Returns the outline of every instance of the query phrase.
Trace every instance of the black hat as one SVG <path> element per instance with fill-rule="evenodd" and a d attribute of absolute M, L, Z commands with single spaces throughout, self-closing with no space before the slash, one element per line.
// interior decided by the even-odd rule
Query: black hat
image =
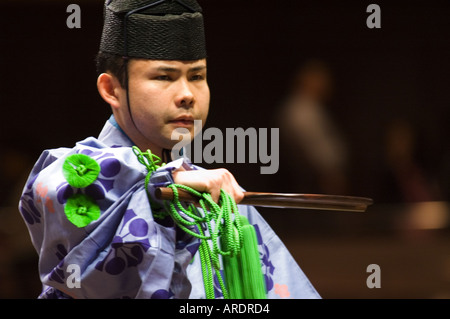
<path fill-rule="evenodd" d="M 100 51 L 132 58 L 142 58 L 156 60 L 197 60 L 206 58 L 205 38 L 202 11 L 196 0 L 106 0 L 104 7 L 104 23 L 100 46 Z"/>

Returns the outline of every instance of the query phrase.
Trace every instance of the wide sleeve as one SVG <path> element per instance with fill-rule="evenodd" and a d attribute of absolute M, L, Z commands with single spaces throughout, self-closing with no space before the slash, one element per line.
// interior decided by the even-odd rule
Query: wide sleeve
<path fill-rule="evenodd" d="M 62 149 L 44 152 L 33 170 L 25 186 L 19 205 L 19 209 L 29 230 L 32 241 L 39 255 L 39 274 L 44 287 L 40 298 L 70 297 L 81 298 L 188 298 L 191 288 L 184 271 L 198 248 L 197 239 L 184 237 L 184 254 L 175 248 L 179 235 L 172 222 L 155 219 L 144 182 L 147 172 L 128 147 L 106 148 L 94 140 L 87 140 L 72 149 Z M 80 180 L 75 174 L 75 183 L 69 175 L 74 170 L 79 175 L 90 171 L 92 176 Z"/>
<path fill-rule="evenodd" d="M 270 226 L 253 206 L 238 205 L 240 213 L 246 216 L 255 229 L 257 237 L 261 263 L 266 285 L 267 294 L 269 299 L 317 299 L 321 298 L 305 274 L 284 244 L 278 236 Z"/>

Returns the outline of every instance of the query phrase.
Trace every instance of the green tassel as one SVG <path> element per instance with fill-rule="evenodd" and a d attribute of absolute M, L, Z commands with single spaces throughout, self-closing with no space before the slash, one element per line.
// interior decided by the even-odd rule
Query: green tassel
<path fill-rule="evenodd" d="M 266 299 L 266 288 L 258 249 L 258 245 L 255 228 L 249 224 L 248 220 L 245 217 L 241 216 L 243 237 L 243 245 L 239 256 L 242 269 L 242 273 L 244 288 L 244 297 L 247 299 Z"/>
<path fill-rule="evenodd" d="M 254 228 L 242 214 L 240 218 L 242 224 L 242 228 L 243 243 L 240 252 L 237 256 L 224 256 L 223 260 L 224 266 L 224 272 L 230 298 L 233 299 L 266 299 L 266 288 L 259 255 L 256 233 Z M 226 244 L 225 240 L 222 244 Z"/>
<path fill-rule="evenodd" d="M 224 275 L 229 296 L 229 298 L 234 299 L 244 299 L 243 291 L 242 287 L 243 279 L 242 281 L 241 270 L 239 265 L 238 256 L 223 256 L 222 260 L 223 264 Z M 226 237 L 222 235 L 221 240 L 221 245 L 223 248 L 223 250 L 229 251 L 229 246 Z"/>
<path fill-rule="evenodd" d="M 173 189 L 174 199 L 166 202 L 168 213 L 182 230 L 202 241 L 199 250 L 202 267 L 202 271 L 206 297 L 210 299 L 215 298 L 213 276 L 216 275 L 223 294 L 224 299 L 266 299 L 266 288 L 259 254 L 257 238 L 255 229 L 244 216 L 240 215 L 237 206 L 232 197 L 222 190 L 221 194 L 220 205 L 213 201 L 210 194 L 202 194 L 187 186 L 176 184 L 167 185 Z M 200 198 L 199 203 L 202 209 L 204 216 L 192 205 L 187 209 L 181 205 L 178 195 L 178 188 L 188 191 Z M 225 282 L 221 279 L 219 254 L 221 255 Z M 188 225 L 197 225 L 199 233 L 189 230 Z M 209 236 L 203 233 L 203 225 L 207 225 Z M 234 222 L 231 218 L 234 213 Z M 211 227 L 214 221 L 215 228 Z M 178 210 L 185 214 L 179 214 Z M 207 243 L 211 242 L 212 247 Z"/>

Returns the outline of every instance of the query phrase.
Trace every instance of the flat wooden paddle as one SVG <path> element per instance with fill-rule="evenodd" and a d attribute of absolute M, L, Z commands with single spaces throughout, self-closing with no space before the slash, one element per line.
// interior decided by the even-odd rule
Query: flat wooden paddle
<path fill-rule="evenodd" d="M 360 212 L 365 212 L 368 206 L 374 203 L 372 199 L 363 197 L 347 196 L 331 195 L 309 194 L 285 193 L 244 192 L 244 198 L 239 204 L 265 207 L 286 208 L 325 210 Z M 173 200 L 173 192 L 171 188 L 157 188 L 155 194 L 158 199 L 165 200 Z M 180 201 L 184 201 L 188 202 L 197 203 L 199 198 L 182 189 L 178 190 Z"/>

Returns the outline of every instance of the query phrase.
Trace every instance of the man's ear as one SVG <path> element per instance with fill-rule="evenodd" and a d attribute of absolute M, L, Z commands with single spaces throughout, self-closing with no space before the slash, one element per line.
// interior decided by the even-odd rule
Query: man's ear
<path fill-rule="evenodd" d="M 98 76 L 97 82 L 97 87 L 100 95 L 107 103 L 111 105 L 111 107 L 116 109 L 120 107 L 120 94 L 123 89 L 120 84 L 116 77 L 108 73 L 103 73 Z"/>

